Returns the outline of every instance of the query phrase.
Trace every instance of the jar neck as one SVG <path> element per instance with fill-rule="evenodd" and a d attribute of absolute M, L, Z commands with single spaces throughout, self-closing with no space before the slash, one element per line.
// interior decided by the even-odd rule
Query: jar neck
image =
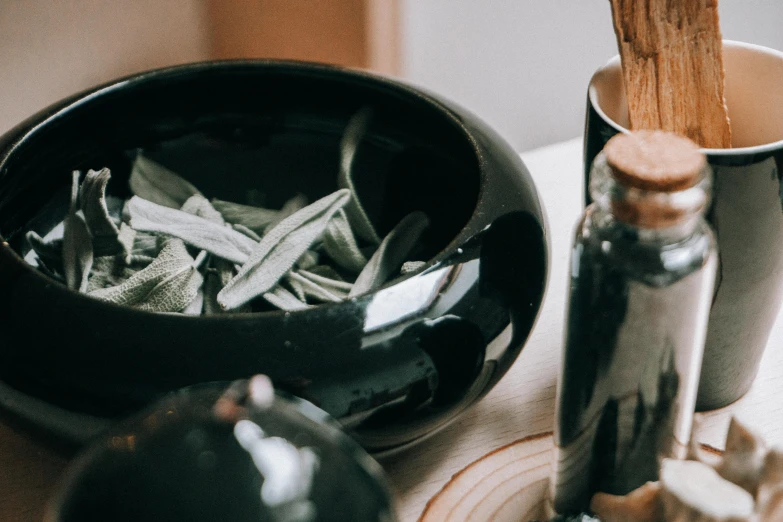
<path fill-rule="evenodd" d="M 671 226 L 659 228 L 646 228 L 627 223 L 617 218 L 610 209 L 602 206 L 594 201 L 591 219 L 592 225 L 602 229 L 613 229 L 624 236 L 633 238 L 646 243 L 665 244 L 676 243 L 690 237 L 699 230 L 703 215 L 699 214 L 683 220 Z"/>
<path fill-rule="evenodd" d="M 603 217 L 595 216 L 600 220 L 609 219 L 622 225 L 638 235 L 639 239 L 654 241 L 673 241 L 690 235 L 695 231 L 704 215 L 711 193 L 711 171 L 706 166 L 696 184 L 683 190 L 668 192 L 645 190 L 625 185 L 614 177 L 603 153 L 599 153 L 594 162 L 590 178 L 590 193 L 598 211 Z"/>

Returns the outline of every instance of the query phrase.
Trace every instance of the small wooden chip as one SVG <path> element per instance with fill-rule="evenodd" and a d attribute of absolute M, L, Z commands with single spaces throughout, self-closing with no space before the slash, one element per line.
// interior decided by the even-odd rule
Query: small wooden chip
<path fill-rule="evenodd" d="M 663 506 L 660 500 L 660 485 L 656 482 L 649 482 L 624 496 L 619 496 L 602 493 L 597 493 L 592 499 L 590 508 L 602 522 L 664 522 Z"/>
<path fill-rule="evenodd" d="M 721 463 L 716 467 L 716 471 L 724 478 L 743 488 L 752 495 L 756 496 L 765 468 L 765 462 L 768 448 L 762 437 L 757 434 L 749 427 L 736 418 L 732 416 L 727 435 L 726 448 Z M 774 462 L 775 458 L 771 458 L 770 463 Z M 775 468 L 770 468 L 771 473 Z"/>
<path fill-rule="evenodd" d="M 631 129 L 662 129 L 685 135 L 705 148 L 730 148 L 731 134 L 727 109 L 724 98 L 724 74 L 717 0 L 650 0 L 643 2 L 636 0 L 611 0 L 613 20 L 621 58 Z"/>
<path fill-rule="evenodd" d="M 719 476 L 714 469 L 700 462 L 669 459 L 664 459 L 661 468 L 661 498 L 664 508 L 665 520 L 673 522 L 750 522 L 754 509 L 754 499 L 747 491 Z"/>

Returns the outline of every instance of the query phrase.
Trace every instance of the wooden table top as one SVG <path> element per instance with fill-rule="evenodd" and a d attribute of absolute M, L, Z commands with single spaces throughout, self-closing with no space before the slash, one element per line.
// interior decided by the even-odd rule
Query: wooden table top
<path fill-rule="evenodd" d="M 573 227 L 582 209 L 582 151 L 580 138 L 521 154 L 535 180 L 547 211 L 551 234 L 551 274 L 546 296 L 538 321 L 524 350 L 512 368 L 488 396 L 454 423 L 423 443 L 402 455 L 382 461 L 398 496 L 398 512 L 402 522 L 416 522 L 428 500 L 442 488 L 452 475 L 488 452 L 526 436 L 553 430 L 556 377 L 562 341 L 567 279 L 567 264 Z M 0 522 L 40 521 L 45 503 L 68 461 L 67 456 L 28 436 L 27 432 L 0 418 Z M 708 414 L 696 436 L 699 441 L 722 448 L 731 414 L 739 415 L 774 444 L 783 445 L 783 351 L 780 347 L 783 336 L 783 313 L 772 332 L 760 373 L 753 387 L 745 397 L 731 406 Z"/>
<path fill-rule="evenodd" d="M 523 153 L 522 157 L 535 181 L 547 212 L 551 235 L 551 274 L 542 310 L 530 338 L 518 360 L 488 396 L 453 424 L 409 452 L 383 464 L 397 490 L 399 515 L 402 522 L 415 522 L 429 499 L 447 483 L 451 476 L 490 451 L 524 437 L 553 430 L 556 378 L 561 352 L 568 277 L 567 269 L 573 229 L 583 208 L 582 142 L 580 138 Z M 783 314 L 780 315 L 772 332 L 759 375 L 749 393 L 731 406 L 706 414 L 701 428 L 695 435 L 699 441 L 722 448 L 730 416 L 735 414 L 754 427 L 771 443 L 783 446 L 783 349 Z"/>

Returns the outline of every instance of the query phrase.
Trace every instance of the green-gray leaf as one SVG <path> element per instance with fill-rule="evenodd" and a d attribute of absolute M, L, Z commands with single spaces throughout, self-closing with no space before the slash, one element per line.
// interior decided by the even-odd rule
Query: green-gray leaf
<path fill-rule="evenodd" d="M 272 305 L 280 309 L 287 311 L 294 311 L 309 308 L 309 305 L 301 301 L 294 295 L 280 285 L 276 285 L 272 290 L 263 294 L 263 298 Z"/>
<path fill-rule="evenodd" d="M 126 223 L 122 222 L 120 225 L 117 236 L 117 240 L 122 249 L 122 254 L 127 263 L 130 263 L 131 256 L 134 254 L 134 246 L 136 242 L 137 232 Z"/>
<path fill-rule="evenodd" d="M 330 221 L 324 236 L 323 245 L 326 252 L 335 263 L 345 269 L 355 274 L 361 272 L 368 260 L 360 250 L 357 243 L 344 210 L 340 209 Z"/>
<path fill-rule="evenodd" d="M 429 220 L 423 212 L 413 212 L 402 219 L 398 225 L 386 236 L 366 266 L 358 276 L 349 295 L 352 297 L 374 289 L 382 285 L 404 261 L 418 241 L 421 235 L 429 224 Z"/>
<path fill-rule="evenodd" d="M 346 297 L 347 293 L 336 291 L 334 288 L 328 289 L 296 272 L 292 271 L 287 275 L 291 282 L 295 282 L 299 284 L 306 298 L 311 298 L 320 302 L 341 302 Z"/>
<path fill-rule="evenodd" d="M 95 258 L 90 275 L 86 292 L 89 293 L 102 289 L 120 285 L 144 267 L 137 264 L 127 264 L 121 256 L 104 256 Z"/>
<path fill-rule="evenodd" d="M 69 288 L 82 292 L 86 291 L 90 271 L 93 261 L 93 255 L 92 240 L 83 215 L 78 209 L 79 177 L 79 171 L 74 171 L 72 175 L 72 183 L 70 208 L 64 223 L 64 231 L 62 252 L 63 256 L 63 267 L 66 283 Z"/>
<path fill-rule="evenodd" d="M 305 294 L 304 289 L 301 283 L 288 277 L 286 277 L 285 281 L 290 288 L 294 295 L 300 300 L 305 303 L 307 302 L 307 298 Z"/>
<path fill-rule="evenodd" d="M 128 264 L 141 261 L 145 261 L 148 263 L 155 259 L 159 254 L 167 239 L 165 236 L 142 232 L 138 232 L 134 230 L 134 236 L 133 246 L 129 256 L 125 257 Z M 129 225 L 122 224 L 129 229 L 133 230 Z M 122 236 L 123 226 L 121 226 L 120 236 Z"/>
<path fill-rule="evenodd" d="M 96 257 L 119 254 L 122 250 L 122 245 L 117 239 L 119 230 L 111 218 L 107 207 L 105 189 L 111 177 L 109 168 L 104 168 L 99 171 L 89 170 L 81 184 L 80 193 L 81 209 L 84 215 L 86 223 L 92 237 L 93 250 Z"/>
<path fill-rule="evenodd" d="M 192 302 L 203 282 L 203 278 L 196 268 L 195 260 L 190 256 L 184 243 L 177 238 L 167 241 L 157 258 L 148 266 L 136 273 L 119 285 L 94 291 L 89 295 L 106 301 L 152 311 L 167 312 L 179 312 Z"/>
<path fill-rule="evenodd" d="M 56 239 L 49 241 L 44 240 L 40 235 L 33 231 L 29 231 L 25 236 L 32 249 L 34 250 L 38 258 L 48 264 L 54 263 L 58 266 L 60 266 L 62 262 L 62 239 Z"/>
<path fill-rule="evenodd" d="M 271 290 L 286 273 L 293 267 L 296 262 L 323 234 L 329 221 L 336 212 L 345 205 L 350 198 L 350 193 L 347 189 L 338 191 L 315 202 L 292 215 L 267 232 L 237 275 L 218 295 L 218 301 L 224 309 L 233 309 Z"/>
<path fill-rule="evenodd" d="M 277 218 L 279 211 L 219 200 L 216 199 L 211 201 L 215 209 L 219 211 L 224 219 L 228 222 L 235 225 L 243 225 L 258 234 L 263 234 L 267 226 Z"/>
<path fill-rule="evenodd" d="M 220 258 L 212 257 L 210 261 L 210 267 L 207 271 L 205 278 L 204 289 L 204 315 L 213 315 L 226 312 L 220 306 L 217 301 L 217 297 L 222 288 L 235 276 L 235 271 L 233 263 Z M 245 310 L 240 309 L 236 312 L 249 311 L 249 309 Z"/>
<path fill-rule="evenodd" d="M 340 147 L 340 166 L 338 178 L 338 187 L 350 189 L 352 197 L 346 208 L 346 213 L 353 229 L 359 237 L 374 244 L 378 244 L 381 240 L 364 208 L 357 196 L 354 180 L 353 164 L 359 144 L 365 134 L 372 116 L 372 110 L 364 107 L 351 118 L 343 134 Z"/>
<path fill-rule="evenodd" d="M 286 201 L 275 217 L 264 229 L 264 233 L 274 227 L 286 218 L 302 209 L 306 207 L 308 202 L 306 196 L 300 193 Z"/>
<path fill-rule="evenodd" d="M 163 280 L 151 290 L 143 301 L 134 306 L 139 309 L 156 312 L 180 312 L 196 299 L 203 284 L 203 277 L 195 266 L 189 266 Z"/>
<path fill-rule="evenodd" d="M 319 261 L 320 256 L 318 252 L 314 250 L 308 250 L 297 260 L 296 265 L 298 268 L 305 269 L 311 268 L 317 265 Z"/>
<path fill-rule="evenodd" d="M 204 296 L 203 287 L 198 289 L 196 297 L 193 300 L 182 312 L 183 314 L 188 315 L 201 316 L 204 303 Z"/>
<path fill-rule="evenodd" d="M 257 243 L 246 236 L 228 227 L 216 224 L 203 218 L 189 214 L 180 210 L 173 209 L 136 197 L 132 197 L 127 207 L 130 217 L 130 226 L 139 231 L 154 232 L 176 237 L 195 247 L 209 252 L 217 256 L 239 264 L 245 263 Z"/>
<path fill-rule="evenodd" d="M 417 272 L 421 270 L 426 266 L 427 262 L 423 261 L 407 261 L 401 266 L 400 272 L 402 275 L 406 275 L 411 274 Z"/>
<path fill-rule="evenodd" d="M 302 269 L 298 271 L 299 275 L 337 294 L 347 293 L 351 290 L 353 285 L 338 278 L 339 276 L 335 275 L 334 277 L 327 277 L 311 271 Z M 331 268 L 327 266 L 326 268 Z"/>
<path fill-rule="evenodd" d="M 208 199 L 199 194 L 195 194 L 186 200 L 181 209 L 182 211 L 205 219 L 219 225 L 224 225 L 225 221 L 220 212 L 215 209 Z"/>
<path fill-rule="evenodd" d="M 258 234 L 251 229 L 243 225 L 238 224 L 231 225 L 233 229 L 245 235 L 256 242 L 260 242 L 261 238 Z"/>
<path fill-rule="evenodd" d="M 191 196 L 201 193 L 194 186 L 178 175 L 165 167 L 147 158 L 141 154 L 137 154 L 130 176 L 129 183 L 132 193 L 142 198 L 167 207 L 179 209 Z"/>

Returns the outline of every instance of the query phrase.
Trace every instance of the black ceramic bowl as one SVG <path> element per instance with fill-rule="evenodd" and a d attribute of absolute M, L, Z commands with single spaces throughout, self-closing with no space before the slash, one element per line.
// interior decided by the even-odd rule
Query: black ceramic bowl
<path fill-rule="evenodd" d="M 215 413 L 227 386 L 214 384 L 194 387 L 177 392 L 154 406 L 115 427 L 94 442 L 71 463 L 48 507 L 46 522 L 122 521 L 257 522 L 391 522 L 395 520 L 392 495 L 379 465 L 341 431 L 340 426 L 321 410 L 302 400 L 278 395 L 271 401 L 257 406 L 251 398 L 241 398 L 235 404 L 244 411 L 231 419 Z M 236 391 L 238 382 L 229 386 Z"/>
<path fill-rule="evenodd" d="M 194 64 L 138 74 L 75 96 L 38 114 L 0 138 L 0 380 L 14 390 L 72 412 L 108 419 L 136 410 L 166 393 L 194 383 L 229 380 L 257 373 L 267 373 L 280 388 L 311 401 L 341 421 L 365 447 L 378 452 L 404 447 L 444 426 L 493 387 L 515 360 L 527 339 L 542 301 L 547 273 L 547 237 L 541 204 L 527 170 L 509 145 L 471 113 L 440 98 L 389 79 L 320 65 L 256 61 Z M 72 169 L 112 168 L 111 191 L 124 198 L 131 161 L 128 152 L 143 147 L 158 161 L 181 173 L 209 196 L 234 201 L 251 188 L 266 193 L 272 207 L 299 191 L 314 199 L 336 189 L 339 141 L 350 117 L 363 107 L 371 107 L 375 114 L 353 164 L 357 192 L 380 233 L 386 233 L 407 212 L 423 209 L 432 221 L 424 242 L 428 264 L 425 272 L 392 281 L 379 290 L 346 302 L 291 313 L 275 312 L 200 318 L 144 312 L 105 303 L 66 289 L 24 262 L 26 230 L 45 233 L 64 217 Z"/>

